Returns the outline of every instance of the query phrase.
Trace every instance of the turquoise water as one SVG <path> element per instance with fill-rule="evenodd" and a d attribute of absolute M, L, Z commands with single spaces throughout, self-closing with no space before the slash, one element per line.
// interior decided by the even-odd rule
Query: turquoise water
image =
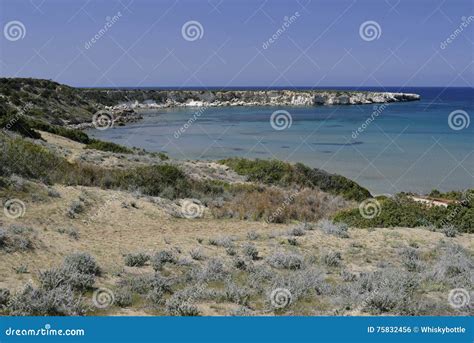
<path fill-rule="evenodd" d="M 116 127 L 104 131 L 92 130 L 87 133 L 95 137 L 125 145 L 141 147 L 151 151 L 164 151 L 174 158 L 214 160 L 234 156 L 269 159 L 273 158 L 295 162 L 300 162 L 351 178 L 376 194 L 391 194 L 402 191 L 410 191 L 424 193 L 436 188 L 444 191 L 474 188 L 474 123 L 460 130 L 453 130 L 448 123 L 449 114 L 457 109 L 467 112 L 469 122 L 474 120 L 474 90 L 470 88 L 408 88 L 401 91 L 419 93 L 422 97 L 422 101 L 390 104 L 384 107 L 370 105 L 354 106 L 298 107 L 227 107 L 203 109 L 193 108 L 165 109 L 145 114 L 144 120 L 124 127 Z M 291 126 L 283 130 L 274 130 L 270 123 L 271 114 L 277 110 L 287 110 L 293 120 Z M 180 134 L 175 133 L 197 112 L 197 119 Z M 375 118 L 361 132 L 355 133 L 370 117 Z M 463 127 L 467 125 L 461 122 L 458 126 Z M 386 89 L 390 91 L 400 91 L 399 89 Z"/>

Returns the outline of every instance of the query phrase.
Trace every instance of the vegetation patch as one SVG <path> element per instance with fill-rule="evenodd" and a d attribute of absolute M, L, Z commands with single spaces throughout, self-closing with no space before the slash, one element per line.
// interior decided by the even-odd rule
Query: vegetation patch
<path fill-rule="evenodd" d="M 332 174 L 316 168 L 311 168 L 299 163 L 294 165 L 284 162 L 276 160 L 264 160 L 258 159 L 252 160 L 241 158 L 228 158 L 219 162 L 224 164 L 235 170 L 238 174 L 247 176 L 249 181 L 258 182 L 271 185 L 285 186 L 295 185 L 313 188 L 315 187 L 332 194 L 340 195 L 349 200 L 361 201 L 371 196 L 369 191 L 351 180 L 339 175 Z"/>
<path fill-rule="evenodd" d="M 400 194 L 394 198 L 381 198 L 378 200 L 381 206 L 379 213 L 374 218 L 364 218 L 361 214 L 358 208 L 349 210 L 342 210 L 334 216 L 334 222 L 343 222 L 353 227 L 365 228 L 384 227 L 427 227 L 432 226 L 439 229 L 444 228 L 448 236 L 453 235 L 451 230 L 446 229 L 447 226 L 453 226 L 461 232 L 468 233 L 474 233 L 474 190 L 470 190 L 465 193 L 463 198 L 468 200 L 450 204 L 446 207 L 440 206 L 429 206 L 415 201 L 404 194 Z"/>

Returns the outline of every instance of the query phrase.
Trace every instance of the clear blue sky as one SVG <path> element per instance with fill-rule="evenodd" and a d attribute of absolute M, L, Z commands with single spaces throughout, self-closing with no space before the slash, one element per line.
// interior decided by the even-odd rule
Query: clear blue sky
<path fill-rule="evenodd" d="M 45 78 L 76 86 L 353 86 L 473 86 L 474 20 L 443 49 L 439 46 L 462 24 L 462 17 L 474 16 L 474 1 L 470 0 L 368 0 L 364 1 L 336 0 L 261 1 L 257 0 L 168 1 L 136 0 L 105 1 L 39 0 L 0 0 L 0 21 L 2 32 L 0 39 L 0 63 L 2 76 L 13 76 Z M 191 20 L 198 21 L 203 27 L 203 37 L 194 41 L 185 40 L 182 35 L 182 25 Z M 382 32 L 378 38 L 368 42 L 360 37 L 359 28 L 365 21 L 376 21 Z M 12 41 L 6 38 L 3 27 L 11 21 L 21 21 L 26 31 L 24 38 Z M 121 16 L 104 35 L 87 50 L 84 45 L 106 25 L 106 17 L 114 17 L 119 11 Z M 268 49 L 261 47 L 282 26 L 285 17 L 292 17 L 297 11 L 299 15 Z"/>

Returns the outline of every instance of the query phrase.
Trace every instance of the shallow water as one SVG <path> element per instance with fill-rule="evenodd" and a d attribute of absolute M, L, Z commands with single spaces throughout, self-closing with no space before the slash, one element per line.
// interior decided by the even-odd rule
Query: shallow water
<path fill-rule="evenodd" d="M 220 159 L 233 156 L 268 159 L 273 158 L 295 162 L 300 162 L 351 178 L 376 194 L 391 194 L 402 191 L 427 192 L 435 188 L 445 191 L 474 188 L 474 123 L 460 130 L 453 130 L 448 123 L 448 116 L 452 111 L 463 110 L 467 112 L 469 121 L 474 120 L 474 88 L 407 88 L 385 90 L 419 93 L 422 97 L 422 101 L 381 105 L 305 107 L 225 107 L 204 109 L 194 108 L 165 109 L 145 114 L 144 120 L 124 127 L 116 127 L 104 131 L 90 130 L 89 134 L 95 137 L 129 146 L 141 147 L 151 151 L 164 151 L 174 158 L 183 159 Z M 291 114 L 292 125 L 282 130 L 275 130 L 270 123 L 271 114 L 277 110 L 286 110 Z M 184 125 L 196 114 L 197 119 L 189 125 Z M 361 132 L 355 133 L 360 126 Z M 365 122 L 372 117 L 373 121 Z M 184 132 L 179 133 L 180 127 Z"/>

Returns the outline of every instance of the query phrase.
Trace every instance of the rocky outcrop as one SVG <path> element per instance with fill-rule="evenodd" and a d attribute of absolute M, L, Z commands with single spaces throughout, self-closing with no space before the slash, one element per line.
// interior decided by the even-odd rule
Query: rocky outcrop
<path fill-rule="evenodd" d="M 155 91 L 147 91 L 141 95 L 150 97 L 145 101 L 134 100 L 114 107 L 119 108 L 147 109 L 173 107 L 210 107 L 233 106 L 307 106 L 330 105 L 347 105 L 381 103 L 408 101 L 413 101 L 421 99 L 418 94 L 405 93 L 353 91 L 301 91 L 287 90 L 253 91 L 249 90 L 235 91 L 192 91 L 188 90 L 176 91 Z M 129 92 L 137 92 L 133 90 Z"/>
<path fill-rule="evenodd" d="M 420 100 L 419 94 L 404 93 L 353 91 L 311 91 L 277 90 L 266 91 L 260 90 L 225 91 L 205 91 L 183 90 L 176 91 L 148 90 L 103 90 L 105 96 L 114 99 L 121 99 L 125 98 L 130 100 L 116 105 L 103 107 L 103 111 L 110 113 L 115 125 L 122 125 L 141 119 L 140 110 L 148 110 L 177 107 L 199 107 L 204 109 L 208 107 L 247 106 L 314 106 L 337 105 L 354 105 L 411 101 Z M 71 128 L 82 129 L 94 127 L 92 122 L 86 122 L 76 124 L 65 122 Z"/>

